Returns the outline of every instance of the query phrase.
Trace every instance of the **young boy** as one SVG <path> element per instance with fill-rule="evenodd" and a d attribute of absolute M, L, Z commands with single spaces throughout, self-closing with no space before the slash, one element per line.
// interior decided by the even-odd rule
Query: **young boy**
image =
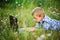
<path fill-rule="evenodd" d="M 47 33 L 47 35 L 46 32 L 46 30 L 50 30 L 48 29 L 53 30 L 60 30 L 60 21 L 53 19 L 52 19 L 46 15 L 45 15 L 43 10 L 41 9 L 43 8 L 37 7 L 33 9 L 32 14 L 33 17 L 35 22 L 36 22 L 36 27 L 31 29 L 31 31 L 35 31 L 38 27 L 39 29 L 41 24 L 43 28 L 43 32 L 46 34 L 43 35 L 46 36 L 44 35 L 48 36 L 48 34 L 49 34 L 50 37 L 51 35 L 51 33 L 49 33 Z M 56 34 L 57 32 L 57 37 L 55 36 L 56 38 L 53 37 L 53 40 L 58 40 L 56 39 L 60 40 L 60 32 L 57 31 Z M 39 39 L 37 40 L 40 40 L 40 37 L 38 37 Z M 52 35 L 53 34 L 54 34 L 53 32 Z M 53 36 L 54 36 L 54 35 L 53 35 Z"/>
<path fill-rule="evenodd" d="M 32 15 L 33 16 L 35 23 L 36 21 L 36 27 L 39 28 L 40 28 L 40 24 L 42 24 L 44 30 L 49 30 L 47 29 L 54 30 L 60 30 L 60 21 L 53 19 L 50 18 L 46 15 L 45 15 L 43 10 L 41 9 L 43 8 L 37 7 L 34 9 L 33 8 Z M 32 31 L 36 30 L 34 29 L 36 28 L 32 28 L 33 30 Z"/>

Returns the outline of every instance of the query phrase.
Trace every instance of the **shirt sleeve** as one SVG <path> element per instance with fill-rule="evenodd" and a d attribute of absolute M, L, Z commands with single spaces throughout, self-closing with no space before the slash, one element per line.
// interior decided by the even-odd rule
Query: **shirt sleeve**
<path fill-rule="evenodd" d="M 47 22 L 44 22 L 43 27 L 44 30 L 48 30 L 51 26 L 51 24 Z"/>
<path fill-rule="evenodd" d="M 36 28 L 40 28 L 40 23 L 36 23 L 36 27 L 35 25 Z"/>
<path fill-rule="evenodd" d="M 53 20 L 52 23 L 52 30 L 55 30 L 60 29 L 60 22 L 56 20 Z"/>

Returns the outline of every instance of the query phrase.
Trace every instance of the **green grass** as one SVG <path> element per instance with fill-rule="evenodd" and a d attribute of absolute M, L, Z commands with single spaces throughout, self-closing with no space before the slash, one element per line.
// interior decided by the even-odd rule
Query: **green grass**
<path fill-rule="evenodd" d="M 16 4 L 16 5 L 14 4 L 14 5 L 6 4 L 5 7 L 2 7 L 0 8 L 0 40 L 36 40 L 37 38 L 40 37 L 41 35 L 45 35 L 45 40 L 59 40 L 57 38 L 59 38 L 60 37 L 60 32 L 59 32 L 55 30 L 54 32 L 53 30 L 48 30 L 48 31 L 42 30 L 42 28 L 38 29 L 36 31 L 33 32 L 23 31 L 20 33 L 17 31 L 17 32 L 13 32 L 13 30 L 10 28 L 11 26 L 10 25 L 9 15 L 12 15 L 15 16 L 18 19 L 18 28 L 27 28 L 27 27 L 34 27 L 35 26 L 35 22 L 33 21 L 33 17 L 32 17 L 32 10 L 33 10 L 33 8 L 34 8 L 40 4 L 40 0 L 37 0 L 38 1 L 34 0 L 32 1 L 32 0 L 29 1 L 28 0 L 23 0 L 23 2 L 21 1 L 21 6 L 18 6 L 18 4 Z M 50 4 L 52 2 L 44 1 L 44 4 L 43 1 L 41 0 L 41 2 L 42 3 L 41 6 L 44 9 L 46 15 L 48 15 L 50 17 L 58 20 L 60 20 L 60 17 L 59 16 L 60 16 L 60 12 L 59 12 L 60 11 L 59 8 L 57 8 L 55 7 L 56 5 L 54 4 L 55 1 L 54 2 L 52 0 L 53 4 Z M 51 12 L 56 11 L 56 13 L 55 14 L 57 14 L 57 15 L 54 15 L 54 14 L 50 13 L 50 10 Z M 48 33 L 51 33 L 51 36 L 49 37 L 47 36 Z M 49 9 L 49 11 L 48 11 L 48 8 L 52 7 L 51 9 Z M 58 11 L 55 10 L 55 8 L 58 9 Z M 60 3 L 60 2 L 57 1 L 56 2 L 58 2 L 57 4 Z M 13 8 L 12 6 L 14 6 Z M 59 15 L 57 13 L 59 13 Z M 45 5 L 44 5 L 45 2 Z M 59 7 L 59 6 L 56 6 Z M 36 2 L 35 2 L 36 1 Z M 13 4 L 13 3 L 12 3 Z M 34 5 L 35 4 L 35 5 Z M 47 5 L 46 4 L 47 4 Z M 54 4 L 54 5 L 53 4 Z M 15 6 L 14 5 L 15 5 Z M 16 6 L 16 7 L 15 7 Z M 54 7 L 53 7 L 54 6 Z"/>
<path fill-rule="evenodd" d="M 50 30 L 46 31 L 42 30 L 42 28 L 38 29 L 34 32 L 30 32 L 24 31 L 21 33 L 16 32 L 18 33 L 15 32 L 14 33 L 12 29 L 10 29 L 10 25 L 9 21 L 10 23 L 9 16 L 10 14 L 15 16 L 18 20 L 18 27 L 21 28 L 22 27 L 23 28 L 30 27 L 34 27 L 35 25 L 34 21 L 33 20 L 33 16 L 32 18 L 31 12 L 33 8 L 28 9 L 24 9 L 16 8 L 17 9 L 12 9 L 14 10 L 10 9 L 12 10 L 8 9 L 7 10 L 5 9 L 0 9 L 1 10 L 0 14 L 1 12 L 1 20 L 5 21 L 6 23 L 5 25 L 5 23 L 1 21 L 0 24 L 1 22 L 0 26 L 1 24 L 2 28 L 0 28 L 1 33 L 0 34 L 0 40 L 35 40 L 39 37 L 41 36 L 39 35 L 45 35 L 45 40 L 57 40 L 58 37 L 59 39 L 60 34 L 56 34 L 59 32 L 56 31 L 51 31 L 53 30 L 48 31 Z M 50 37 L 48 37 L 47 34 L 50 33 L 53 35 Z M 7 20 L 7 21 L 4 20 L 8 19 Z M 4 12 L 2 11 L 4 10 Z"/>
<path fill-rule="evenodd" d="M 48 31 L 48 32 L 42 31 L 42 29 L 38 29 L 35 32 L 27 32 L 27 31 L 24 31 L 22 33 L 16 33 L 12 31 L 12 29 L 9 30 L 9 27 L 10 27 L 10 23 L 9 23 L 9 15 L 11 14 L 11 15 L 14 15 L 15 17 L 17 17 L 18 20 L 18 25 L 20 29 L 20 27 L 23 27 L 24 28 L 24 27 L 34 27 L 35 26 L 35 24 L 32 17 L 31 12 L 33 10 L 30 8 L 30 9 L 13 9 L 13 10 L 10 10 L 8 9 L 7 11 L 6 9 L 1 9 L 1 16 L 2 17 L 1 20 L 3 20 L 4 21 L 5 19 L 7 19 L 7 21 L 5 21 L 6 22 L 6 24 L 3 23 L 3 22 L 1 23 L 2 25 L 0 25 L 4 27 L 4 29 L 3 28 L 0 30 L 2 32 L 0 33 L 0 40 L 36 40 L 41 35 L 44 34 L 46 37 L 45 40 L 54 40 L 59 36 L 57 36 L 57 31 L 54 32 L 54 31 L 51 32 L 51 31 L 50 32 Z M 48 37 L 46 36 L 48 33 L 52 33 L 52 36 L 51 37 Z M 4 12 L 2 10 L 4 10 Z M 18 15 L 16 16 L 16 15 Z M 17 11 L 17 12 L 16 11 Z M 1 30 L 2 30 L 2 31 Z"/>

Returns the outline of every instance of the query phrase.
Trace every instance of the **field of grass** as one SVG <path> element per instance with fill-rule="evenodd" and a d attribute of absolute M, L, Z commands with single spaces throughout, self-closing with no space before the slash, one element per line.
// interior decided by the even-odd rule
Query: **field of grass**
<path fill-rule="evenodd" d="M 20 0 L 20 2 L 19 1 L 17 2 L 17 0 L 16 0 L 16 4 L 14 4 L 14 2 L 12 3 L 12 5 L 11 4 L 7 4 L 5 6 L 3 5 L 3 7 L 0 7 L 0 40 L 60 40 L 60 30 L 55 30 L 53 31 L 53 30 L 48 30 L 48 31 L 46 31 L 42 29 L 42 25 L 40 29 L 37 29 L 34 31 L 32 33 L 31 31 L 21 30 L 20 31 L 17 31 L 16 32 L 12 30 L 11 25 L 10 25 L 10 20 L 9 17 L 10 15 L 12 15 L 17 18 L 18 22 L 17 23 L 18 23 L 18 28 L 28 28 L 28 27 L 34 27 L 35 26 L 35 22 L 33 21 L 33 17 L 32 17 L 32 10 L 36 7 L 39 6 L 39 3 L 44 10 L 45 14 L 48 15 L 49 17 L 56 19 L 56 20 L 60 20 L 60 7 L 59 4 L 60 2 L 58 1 L 57 0 L 55 1 L 55 0 L 52 0 L 52 2 L 51 1 L 50 2 L 47 0 L 47 1 L 45 1 L 43 0 L 43 1 L 42 0 L 38 0 L 36 1 L 36 0 L 34 0 L 33 1 L 31 0 L 29 1 L 29 0 L 23 0 L 24 1 Z M 57 2 L 54 4 L 54 2 Z M 57 6 L 58 3 L 58 6 Z M 19 4 L 19 3 L 21 3 Z M 0 5 L 1 6 L 1 4 Z M 20 4 L 22 4 L 20 5 Z M 14 4 L 14 5 L 13 4 Z M 46 4 L 46 5 L 45 4 Z M 53 5 L 54 4 L 54 5 Z"/>

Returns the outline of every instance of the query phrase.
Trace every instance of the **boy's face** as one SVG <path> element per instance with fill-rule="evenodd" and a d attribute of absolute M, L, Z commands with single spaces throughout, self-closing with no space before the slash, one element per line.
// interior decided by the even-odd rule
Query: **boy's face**
<path fill-rule="evenodd" d="M 42 14 L 38 14 L 41 12 L 35 12 L 33 15 L 34 20 L 37 24 L 37 22 L 41 22 L 44 16 Z"/>

